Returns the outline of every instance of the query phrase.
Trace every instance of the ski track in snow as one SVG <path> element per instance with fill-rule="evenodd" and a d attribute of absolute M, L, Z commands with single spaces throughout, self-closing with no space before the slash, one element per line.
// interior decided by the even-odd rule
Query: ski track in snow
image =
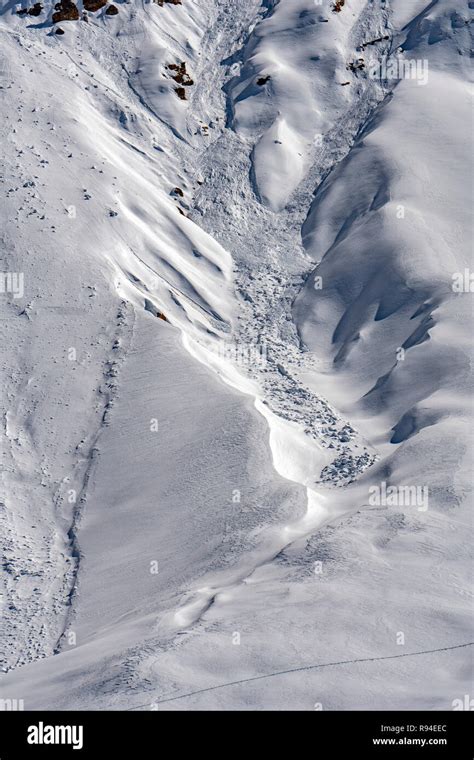
<path fill-rule="evenodd" d="M 404 653 L 396 655 L 390 655 L 368 658 L 363 658 L 316 664 L 292 668 L 272 673 L 264 674 L 248 678 L 224 683 L 208 687 L 184 694 L 158 699 L 151 704 L 151 709 L 156 709 L 155 705 L 167 703 L 183 699 L 212 691 L 253 682 L 272 678 L 284 675 L 344 665 L 374 662 L 432 654 L 466 648 L 474 645 L 474 642 L 467 643 L 435 649 Z M 129 708 L 131 711 L 143 708 L 150 709 L 150 703 L 145 703 Z"/>

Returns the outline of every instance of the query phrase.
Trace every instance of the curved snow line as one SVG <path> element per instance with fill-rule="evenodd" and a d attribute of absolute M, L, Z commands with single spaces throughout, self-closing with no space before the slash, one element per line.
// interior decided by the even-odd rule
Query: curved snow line
<path fill-rule="evenodd" d="M 331 434 L 327 432 L 328 428 L 343 427 L 344 421 L 322 399 L 307 390 L 291 371 L 286 371 L 288 353 L 299 363 L 301 356 L 301 346 L 288 345 L 289 338 L 285 332 L 278 336 L 275 344 L 275 354 L 265 367 L 265 372 L 253 371 L 240 372 L 236 366 L 204 344 L 191 325 L 180 322 L 178 326 L 182 334 L 183 345 L 192 356 L 215 371 L 226 382 L 241 392 L 254 396 L 256 410 L 265 417 L 269 426 L 270 445 L 275 469 L 282 477 L 307 487 L 307 507 L 305 513 L 293 522 L 278 528 L 271 526 L 263 532 L 259 549 L 242 558 L 232 570 L 222 570 L 211 574 L 212 580 L 191 591 L 192 597 L 163 622 L 174 630 L 195 624 L 214 602 L 219 593 L 245 581 L 259 566 L 270 561 L 292 542 L 318 529 L 328 522 L 348 513 L 347 507 L 339 506 L 328 508 L 324 495 L 314 488 L 322 469 L 329 471 L 326 479 L 341 482 L 350 481 L 375 459 L 358 439 L 357 432 L 351 429 L 349 438 L 336 438 L 341 431 Z M 254 313 L 246 313 L 247 325 L 233 334 L 233 339 L 239 343 L 257 344 L 254 324 L 262 326 Z M 257 231 L 261 235 L 269 231 L 279 241 L 279 224 L 262 217 L 262 224 Z M 250 303 L 254 303 L 251 285 L 258 277 L 253 270 L 250 282 L 242 281 L 239 289 Z M 333 151 L 328 172 L 336 166 L 347 151 Z M 356 111 L 358 131 L 367 122 L 368 113 Z M 349 441 L 356 437 L 354 448 L 343 446 L 340 441 Z M 349 459 L 349 475 L 344 475 L 344 467 Z M 259 336 L 264 339 L 272 338 L 265 330 Z M 274 324 L 270 318 L 266 325 L 272 332 Z M 245 57 L 245 50 L 240 49 L 238 57 Z M 231 96 L 224 86 L 229 106 Z M 222 581 L 217 584 L 213 581 L 216 574 Z M 376 98 L 369 113 L 379 104 Z M 332 448 L 324 447 L 333 439 Z M 355 136 L 350 129 L 351 143 Z M 265 229 L 269 222 L 272 226 L 270 230 Z M 215 166 L 211 161 L 211 174 Z M 213 231 L 207 233 L 212 237 Z"/>
<path fill-rule="evenodd" d="M 223 381 L 243 393 L 255 395 L 255 408 L 267 420 L 269 427 L 269 443 L 276 472 L 287 480 L 307 486 L 307 505 L 305 513 L 294 521 L 280 527 L 270 526 L 264 532 L 259 548 L 242 557 L 233 568 L 214 571 L 211 575 L 223 579 L 220 583 L 209 582 L 205 585 L 195 589 L 192 598 L 162 620 L 159 626 L 172 631 L 181 630 L 197 623 L 213 604 L 219 595 L 247 581 L 258 568 L 272 561 L 290 544 L 348 513 L 347 508 L 343 505 L 338 509 L 329 510 L 324 495 L 308 487 L 314 478 L 315 468 L 321 466 L 322 451 L 318 451 L 315 442 L 307 436 L 298 424 L 282 419 L 268 409 L 260 397 L 261 393 L 224 360 L 214 356 L 182 331 L 183 346 L 196 359 L 217 372 Z M 350 512 L 357 510 L 357 505 Z"/>

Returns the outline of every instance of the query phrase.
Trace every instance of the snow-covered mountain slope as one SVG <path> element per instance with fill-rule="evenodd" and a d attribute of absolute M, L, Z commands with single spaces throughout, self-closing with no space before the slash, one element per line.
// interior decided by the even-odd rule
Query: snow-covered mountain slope
<path fill-rule="evenodd" d="M 433 1 L 183 0 L 179 3 L 118 2 L 92 12 L 90 2 L 77 2 L 77 20 L 52 21 L 53 13 L 76 13 L 45 0 L 38 15 L 17 12 L 19 6 L 0 1 L 2 130 L 5 159 L 1 198 L 4 286 L 2 298 L 2 582 L 2 698 L 24 698 L 26 708 L 231 709 L 447 708 L 469 690 L 472 616 L 469 548 L 472 403 L 469 394 L 471 291 L 469 285 L 470 185 L 467 70 L 469 7 L 450 0 Z"/>

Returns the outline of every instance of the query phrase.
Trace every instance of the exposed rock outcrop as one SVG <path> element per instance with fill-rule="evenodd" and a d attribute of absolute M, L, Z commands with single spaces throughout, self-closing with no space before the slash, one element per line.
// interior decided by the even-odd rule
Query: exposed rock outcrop
<path fill-rule="evenodd" d="M 24 15 L 39 16 L 43 9 L 43 7 L 40 2 L 36 2 L 31 8 L 22 8 L 17 11 L 17 15 L 23 16 Z"/>
<path fill-rule="evenodd" d="M 107 0 L 83 0 L 83 6 L 86 11 L 95 12 L 99 10 L 107 4 Z"/>
<path fill-rule="evenodd" d="M 43 6 L 38 2 L 36 2 L 33 6 L 33 7 L 28 10 L 28 14 L 32 16 L 39 16 L 43 10 Z"/>
<path fill-rule="evenodd" d="M 79 12 L 77 7 L 73 1 L 69 0 L 61 0 L 61 2 L 56 3 L 55 8 L 56 13 L 53 13 L 52 19 L 53 23 L 56 23 L 67 20 L 79 20 Z"/>
<path fill-rule="evenodd" d="M 175 72 L 171 78 L 179 84 L 185 86 L 190 86 L 194 84 L 194 82 L 189 75 L 186 70 L 186 62 L 181 62 L 178 64 L 168 64 L 167 67 L 168 70 Z"/>

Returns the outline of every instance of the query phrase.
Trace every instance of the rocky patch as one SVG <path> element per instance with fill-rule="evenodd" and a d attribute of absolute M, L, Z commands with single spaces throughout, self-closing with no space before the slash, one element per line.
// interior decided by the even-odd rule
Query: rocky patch
<path fill-rule="evenodd" d="M 175 88 L 175 91 L 178 97 L 182 100 L 187 100 L 186 96 L 185 87 L 193 85 L 194 82 L 189 75 L 186 69 L 186 62 L 182 62 L 175 64 L 170 64 L 166 65 L 166 70 L 173 72 L 170 77 L 181 86 Z"/>
<path fill-rule="evenodd" d="M 169 64 L 165 67 L 169 70 L 175 72 L 170 77 L 179 84 L 185 86 L 190 86 L 194 84 L 194 82 L 191 78 L 186 70 L 186 66 L 185 62 L 181 62 L 178 64 Z"/>
<path fill-rule="evenodd" d="M 52 19 L 53 23 L 56 23 L 67 20 L 79 20 L 79 12 L 77 7 L 75 3 L 70 0 L 60 0 L 62 1 L 55 4 L 55 13 L 53 13 Z"/>
<path fill-rule="evenodd" d="M 95 12 L 99 10 L 107 4 L 107 0 L 83 0 L 83 6 L 85 11 Z"/>
<path fill-rule="evenodd" d="M 17 15 L 23 16 L 27 14 L 33 16 L 39 16 L 43 9 L 42 3 L 37 2 L 30 8 L 22 8 L 17 11 Z"/>

